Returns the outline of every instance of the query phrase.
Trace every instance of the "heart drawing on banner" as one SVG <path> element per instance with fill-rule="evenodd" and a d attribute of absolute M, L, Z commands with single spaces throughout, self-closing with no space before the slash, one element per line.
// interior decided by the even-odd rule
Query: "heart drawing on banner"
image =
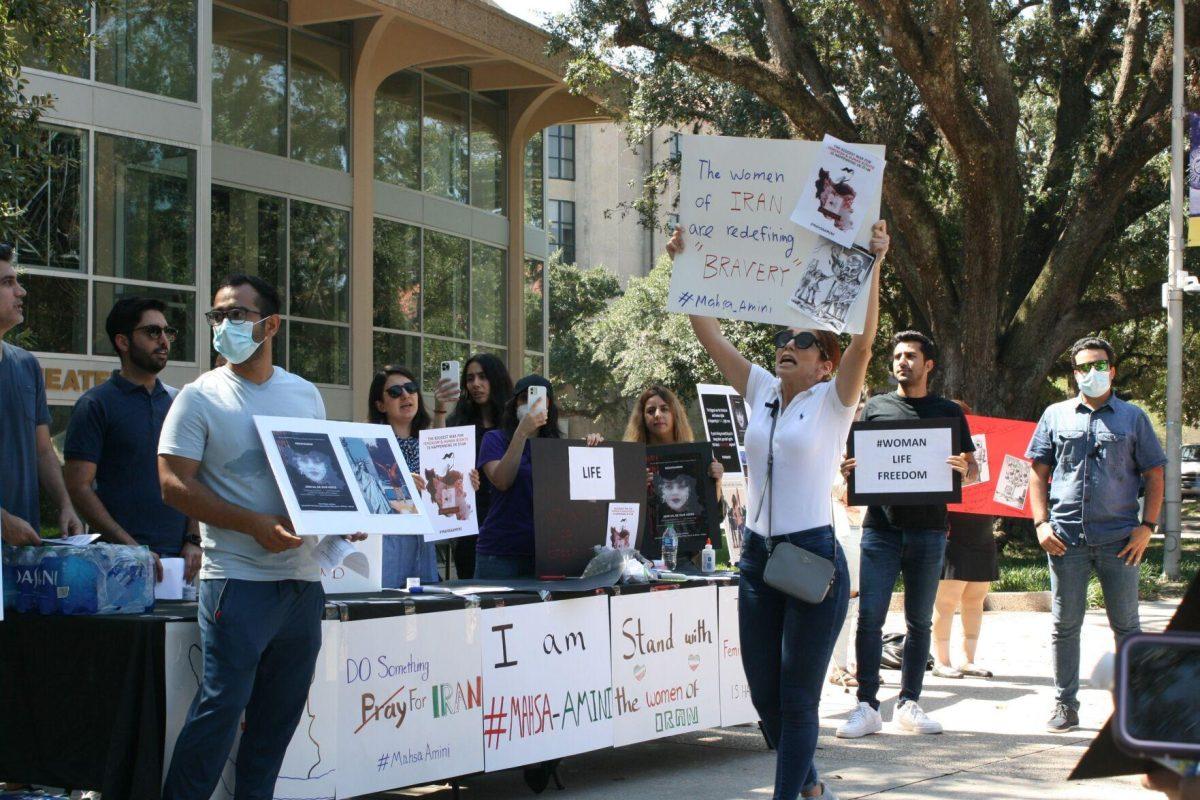
<path fill-rule="evenodd" d="M 647 671 L 645 665 L 634 665 L 634 669 L 633 673 L 635 678 L 638 682 L 642 681 L 645 676 Z"/>
<path fill-rule="evenodd" d="M 700 664 L 700 656 L 697 654 L 690 654 L 688 657 L 688 665 L 690 670 L 694 672 L 699 668 Z"/>

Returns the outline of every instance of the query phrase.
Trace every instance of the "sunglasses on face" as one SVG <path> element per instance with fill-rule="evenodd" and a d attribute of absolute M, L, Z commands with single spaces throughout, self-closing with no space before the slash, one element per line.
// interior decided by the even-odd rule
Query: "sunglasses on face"
<path fill-rule="evenodd" d="M 1109 361 L 1104 359 L 1094 361 L 1082 364 L 1075 364 L 1074 371 L 1079 374 L 1086 374 L 1090 371 L 1095 371 L 1106 372 L 1110 369 Z"/>
<path fill-rule="evenodd" d="M 234 306 L 226 309 L 216 309 L 208 311 L 204 315 L 210 326 L 216 327 L 227 319 L 231 322 L 238 323 L 245 321 L 248 313 L 260 315 L 263 313 L 257 310 L 239 306 Z"/>
<path fill-rule="evenodd" d="M 411 395 L 417 394 L 419 390 L 418 384 L 412 381 L 406 382 L 408 383 L 392 385 L 385 390 L 386 394 L 393 399 L 397 399 L 406 394 Z"/>
<path fill-rule="evenodd" d="M 777 332 L 774 337 L 774 344 L 779 349 L 785 348 L 789 342 L 792 342 L 797 349 L 806 350 L 816 345 L 823 358 L 826 358 L 826 354 L 819 344 L 816 336 L 811 331 L 801 331 L 794 334 L 788 329 L 784 329 Z"/>
<path fill-rule="evenodd" d="M 164 336 L 167 338 L 168 343 L 173 343 L 176 339 L 178 335 L 178 329 L 172 326 L 146 325 L 134 328 L 132 332 L 143 331 L 150 339 L 157 340 Z"/>

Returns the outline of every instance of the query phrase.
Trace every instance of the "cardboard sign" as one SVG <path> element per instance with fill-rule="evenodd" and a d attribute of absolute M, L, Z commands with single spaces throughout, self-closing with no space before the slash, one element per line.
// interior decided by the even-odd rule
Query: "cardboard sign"
<path fill-rule="evenodd" d="M 615 710 L 614 743 L 619 746 L 721 725 L 717 599 L 715 586 L 699 588 L 614 596 L 610 602 L 613 701 Z"/>
<path fill-rule="evenodd" d="M 750 411 L 743 399 L 732 387 L 712 384 L 697 384 L 697 391 L 706 438 L 710 442 L 715 456 L 722 466 L 726 475 L 745 473 L 745 433 L 750 417 Z"/>
<path fill-rule="evenodd" d="M 482 610 L 484 698 L 483 733 L 486 767 L 489 772 L 613 746 L 613 705 L 609 660 L 608 601 L 605 595 L 577 599 L 493 608 Z"/>
<path fill-rule="evenodd" d="M 449 428 L 427 429 L 419 431 L 420 467 L 427 486 L 421 496 L 427 507 L 435 533 L 424 537 L 426 541 L 436 541 L 478 534 L 476 494 L 470 482 L 470 472 L 475 468 L 476 448 L 474 425 Z"/>
<path fill-rule="evenodd" d="M 1024 457 L 1036 427 L 1034 422 L 973 415 L 967 415 L 967 421 L 976 445 L 975 457 L 980 466 L 980 483 L 963 486 L 961 503 L 948 506 L 948 510 L 955 512 L 1025 518 L 1033 518 L 1027 496 L 1029 463 Z"/>
<path fill-rule="evenodd" d="M 580 576 L 594 554 L 593 548 L 603 542 L 607 530 L 609 502 L 644 504 L 646 499 L 645 446 L 637 443 L 607 442 L 589 449 L 579 440 L 536 438 L 530 442 L 533 473 L 533 508 L 535 543 L 535 576 Z M 613 479 L 612 494 L 605 500 L 581 500 L 573 498 L 572 458 L 571 451 L 584 451 L 585 463 L 608 470 Z M 603 452 L 599 456 L 585 451 Z M 576 468 L 584 468 L 576 461 Z"/>
<path fill-rule="evenodd" d="M 745 674 L 741 656 L 740 632 L 737 609 L 739 586 L 717 586 L 718 610 L 720 693 L 721 727 L 757 722 L 760 718 L 751 701 L 749 687 Z"/>
<path fill-rule="evenodd" d="M 848 455 L 856 459 L 857 465 L 849 480 L 848 505 L 882 505 L 893 506 L 956 503 L 961 500 L 961 476 L 946 463 L 947 458 L 958 452 L 958 420 L 942 419 L 856 422 L 852 424 L 848 446 Z"/>
<path fill-rule="evenodd" d="M 484 763 L 479 731 L 483 721 L 479 609 L 464 609 L 340 623 L 343 639 L 337 678 L 338 699 L 337 732 L 339 763 L 336 797 L 350 797 L 482 771 Z"/>
<path fill-rule="evenodd" d="M 668 311 L 808 328 L 836 329 L 823 320 L 810 317 L 787 304 L 798 288 L 804 263 L 823 236 L 792 221 L 791 215 L 803 201 L 818 204 L 822 189 L 808 179 L 821 167 L 821 156 L 829 147 L 819 142 L 743 138 L 702 135 L 681 136 L 680 213 L 686 248 L 675 260 L 667 302 Z M 871 225 L 879 218 L 880 195 L 879 191 L 855 201 L 852 209 L 859 228 L 849 239 L 865 247 L 869 242 Z M 844 329 L 852 333 L 862 332 L 867 304 L 864 291 L 846 313 Z M 854 145 L 852 151 L 879 163 L 881 172 L 885 151 L 882 145 Z M 865 172 L 854 177 L 860 184 L 866 177 Z"/>
<path fill-rule="evenodd" d="M 647 533 L 640 552 L 648 558 L 661 558 L 661 540 L 668 527 L 673 527 L 677 536 L 679 556 L 695 554 L 704 548 L 706 539 L 719 539 L 720 515 L 716 485 L 710 474 L 713 461 L 712 447 L 707 441 L 647 447 L 646 468 L 649 475 Z"/>

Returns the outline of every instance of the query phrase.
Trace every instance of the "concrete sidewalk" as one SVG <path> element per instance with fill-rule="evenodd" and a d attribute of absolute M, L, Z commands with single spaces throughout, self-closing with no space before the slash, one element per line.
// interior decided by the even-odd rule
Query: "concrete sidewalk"
<path fill-rule="evenodd" d="M 996 674 L 992 680 L 926 678 L 922 706 L 947 728 L 941 736 L 898 734 L 887 721 L 883 733 L 854 741 L 837 740 L 832 734 L 856 701 L 839 687 L 828 686 L 822 702 L 822 727 L 816 761 L 823 778 L 843 800 L 876 796 L 892 800 L 979 798 L 983 800 L 1151 800 L 1162 795 L 1140 789 L 1134 777 L 1068 784 L 1065 778 L 1112 710 L 1108 692 L 1087 688 L 1080 691 L 1082 729 L 1060 736 L 1043 730 L 1053 705 L 1049 644 L 1050 614 L 1034 612 L 992 612 L 985 615 L 978 661 Z M 698 732 L 644 744 L 595 752 L 565 760 L 559 769 L 567 791 L 547 790 L 546 796 L 566 800 L 607 800 L 618 797 L 652 798 L 674 796 L 690 800 L 763 799 L 772 796 L 774 755 L 767 750 L 755 726 Z M 532 796 L 518 770 L 466 778 L 460 796 L 466 800 L 497 800 Z M 1100 655 L 1114 646 L 1103 611 L 1089 612 L 1082 638 L 1082 661 L 1085 678 Z M 1174 611 L 1175 601 L 1142 604 L 1143 628 L 1160 631 Z M 377 796 L 449 800 L 452 792 L 445 786 L 429 786 Z M 899 672 L 884 671 L 883 718 L 891 719 Z M 886 630 L 903 630 L 903 616 L 891 615 Z"/>

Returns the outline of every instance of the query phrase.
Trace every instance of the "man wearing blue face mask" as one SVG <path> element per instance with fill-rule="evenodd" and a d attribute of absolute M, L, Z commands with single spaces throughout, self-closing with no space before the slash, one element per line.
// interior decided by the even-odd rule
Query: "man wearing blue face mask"
<path fill-rule="evenodd" d="M 1145 412 L 1113 395 L 1112 382 L 1116 375 L 1114 350 L 1106 340 L 1088 336 L 1072 345 L 1070 354 L 1079 395 L 1045 409 L 1025 456 L 1032 461 L 1029 476 L 1029 497 L 1039 542 L 1048 555 L 1051 577 L 1056 708 L 1046 727 L 1050 732 L 1066 732 L 1079 726 L 1077 693 L 1079 680 L 1080 633 L 1087 604 L 1087 585 L 1093 570 L 1099 579 L 1111 628 L 1117 640 L 1139 631 L 1138 594 L 1139 564 L 1157 524 L 1163 499 L 1165 454 Z M 1145 506 L 1139 517 L 1139 488 L 1145 480 Z"/>
<path fill-rule="evenodd" d="M 166 417 L 158 446 L 159 475 L 164 501 L 201 524 L 203 559 L 198 600 L 204 664 L 202 682 L 177 740 L 162 795 L 165 800 L 206 800 L 211 796 L 231 750 L 241 715 L 246 716 L 236 763 L 236 797 L 271 797 L 284 754 L 305 706 L 319 648 L 324 601 L 319 568 L 313 556 L 317 540 L 295 535 L 253 422 L 254 414 L 324 420 L 323 399 L 313 384 L 272 364 L 273 339 L 280 329 L 280 297 L 273 286 L 254 276 L 234 275 L 219 284 L 207 319 L 213 330 L 213 347 L 227 362 L 182 389 Z"/>

